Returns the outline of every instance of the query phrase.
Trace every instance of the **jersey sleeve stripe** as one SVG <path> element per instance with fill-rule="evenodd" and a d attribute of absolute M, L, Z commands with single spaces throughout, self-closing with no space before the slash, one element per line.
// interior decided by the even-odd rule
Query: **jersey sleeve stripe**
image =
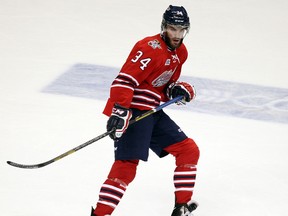
<path fill-rule="evenodd" d="M 118 76 L 118 78 L 121 78 L 128 81 L 132 83 L 136 86 L 139 86 L 139 82 L 132 76 L 128 74 L 121 72 L 120 72 Z"/>
<path fill-rule="evenodd" d="M 134 88 L 130 86 L 118 84 L 113 84 L 112 83 L 111 88 L 116 87 L 126 88 L 131 90 L 134 91 Z"/>

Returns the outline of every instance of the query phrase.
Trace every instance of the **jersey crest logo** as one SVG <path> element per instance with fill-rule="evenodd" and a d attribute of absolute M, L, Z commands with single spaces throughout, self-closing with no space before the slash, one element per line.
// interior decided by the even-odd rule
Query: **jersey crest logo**
<path fill-rule="evenodd" d="M 160 42 L 156 39 L 152 41 L 147 42 L 149 43 L 147 44 L 153 48 L 154 49 L 158 49 L 156 48 L 162 49 Z"/>
<path fill-rule="evenodd" d="M 166 71 L 163 73 L 152 82 L 153 87 L 160 87 L 168 83 L 168 82 L 171 78 L 175 71 L 177 67 L 173 70 L 172 69 L 168 71 Z"/>

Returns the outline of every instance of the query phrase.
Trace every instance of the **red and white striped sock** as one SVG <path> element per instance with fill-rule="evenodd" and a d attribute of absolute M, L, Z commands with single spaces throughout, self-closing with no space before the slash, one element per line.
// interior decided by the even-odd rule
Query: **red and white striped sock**
<path fill-rule="evenodd" d="M 176 203 L 187 203 L 191 200 L 193 193 L 196 177 L 197 168 L 193 165 L 186 165 L 182 166 L 177 166 L 174 172 L 174 179 L 175 193 Z"/>
<path fill-rule="evenodd" d="M 110 215 L 116 207 L 120 201 L 126 190 L 126 186 L 116 181 L 111 180 L 107 179 L 103 184 L 100 190 L 99 197 L 96 208 L 94 212 L 95 215 L 99 216 L 106 215 Z"/>

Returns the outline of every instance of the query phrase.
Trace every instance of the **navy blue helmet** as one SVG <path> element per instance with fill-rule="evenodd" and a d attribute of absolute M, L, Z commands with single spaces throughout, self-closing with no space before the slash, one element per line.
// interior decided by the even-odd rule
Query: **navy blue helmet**
<path fill-rule="evenodd" d="M 163 15 L 161 27 L 162 32 L 166 28 L 167 24 L 174 25 L 179 25 L 187 28 L 188 29 L 190 28 L 190 24 L 189 17 L 186 10 L 183 6 L 174 6 L 170 5 L 166 10 Z"/>

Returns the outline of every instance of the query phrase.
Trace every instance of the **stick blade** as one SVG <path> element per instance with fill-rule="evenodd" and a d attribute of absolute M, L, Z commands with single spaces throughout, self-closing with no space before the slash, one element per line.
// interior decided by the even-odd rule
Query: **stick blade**
<path fill-rule="evenodd" d="M 48 164 L 43 163 L 41 164 L 28 165 L 16 163 L 11 161 L 7 161 L 7 165 L 8 164 L 11 166 L 19 168 L 28 169 L 35 169 L 40 168 Z"/>

